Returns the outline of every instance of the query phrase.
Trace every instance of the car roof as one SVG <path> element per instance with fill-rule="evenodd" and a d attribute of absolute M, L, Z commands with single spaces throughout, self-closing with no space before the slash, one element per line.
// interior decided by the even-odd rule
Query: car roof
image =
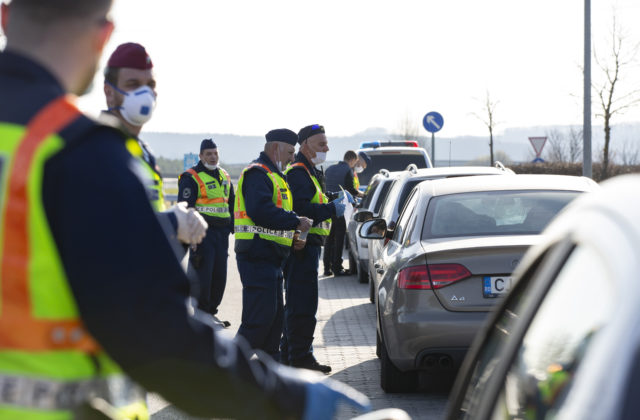
<path fill-rule="evenodd" d="M 416 188 L 420 188 L 424 192 L 435 196 L 468 192 L 487 191 L 516 190 L 547 190 L 586 191 L 592 191 L 598 188 L 598 184 L 589 178 L 583 177 L 563 175 L 529 174 L 521 174 L 512 176 L 501 176 L 485 175 L 439 179 L 421 182 Z"/>
<path fill-rule="evenodd" d="M 364 152 L 368 155 L 378 155 L 387 154 L 390 152 L 400 152 L 403 154 L 417 154 L 426 155 L 426 149 L 419 147 L 395 146 L 385 146 L 383 147 L 358 149 L 356 153 Z"/>
<path fill-rule="evenodd" d="M 456 176 L 477 175 L 514 174 L 513 170 L 486 166 L 457 166 L 455 167 L 421 168 L 413 171 L 409 170 L 401 172 L 402 176 L 411 177 L 441 177 Z"/>

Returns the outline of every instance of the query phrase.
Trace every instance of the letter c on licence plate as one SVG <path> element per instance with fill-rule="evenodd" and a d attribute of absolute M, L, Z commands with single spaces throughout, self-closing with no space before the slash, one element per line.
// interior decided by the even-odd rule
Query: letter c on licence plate
<path fill-rule="evenodd" d="M 486 298 L 494 298 L 505 294 L 509 292 L 512 286 L 512 276 L 484 276 L 483 279 L 483 296 Z"/>

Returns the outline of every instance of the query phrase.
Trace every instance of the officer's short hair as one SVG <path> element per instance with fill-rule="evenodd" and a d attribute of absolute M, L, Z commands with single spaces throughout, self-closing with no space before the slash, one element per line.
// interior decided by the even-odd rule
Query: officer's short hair
<path fill-rule="evenodd" d="M 345 154 L 343 159 L 345 162 L 359 158 L 358 157 L 354 150 L 348 150 Z"/>
<path fill-rule="evenodd" d="M 113 0 L 12 0 L 10 7 L 11 13 L 19 14 L 36 23 L 45 24 L 70 20 L 75 19 L 90 18 L 103 11 L 105 12 L 109 10 Z"/>
<path fill-rule="evenodd" d="M 119 68 L 110 67 L 106 67 L 104 71 L 104 74 L 105 82 L 111 83 L 112 85 L 117 86 L 118 84 Z"/>

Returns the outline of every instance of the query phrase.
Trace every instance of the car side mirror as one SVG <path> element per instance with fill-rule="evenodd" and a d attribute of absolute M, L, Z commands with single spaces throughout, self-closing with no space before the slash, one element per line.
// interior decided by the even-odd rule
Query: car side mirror
<path fill-rule="evenodd" d="M 358 212 L 354 214 L 353 219 L 357 222 L 365 222 L 373 219 L 373 213 L 369 211 L 358 211 Z"/>
<path fill-rule="evenodd" d="M 359 236 L 366 239 L 385 239 L 387 231 L 386 228 L 386 223 L 384 219 L 373 219 L 363 223 L 360 227 L 359 232 Z"/>

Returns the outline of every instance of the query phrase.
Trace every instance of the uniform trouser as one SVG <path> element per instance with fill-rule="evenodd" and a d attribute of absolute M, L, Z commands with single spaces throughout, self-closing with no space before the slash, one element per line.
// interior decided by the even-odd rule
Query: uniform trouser
<path fill-rule="evenodd" d="M 321 246 L 306 245 L 300 252 L 294 252 L 288 257 L 285 267 L 285 282 L 286 298 L 284 332 L 281 342 L 281 361 L 287 361 L 307 359 L 313 352 L 312 346 L 316 324 L 316 314 L 318 306 L 318 269 Z"/>
<path fill-rule="evenodd" d="M 332 223 L 330 231 L 325 243 L 323 259 L 324 268 L 325 270 L 330 269 L 335 272 L 342 268 L 342 255 L 344 246 L 346 231 L 346 223 L 344 217 L 332 217 Z"/>
<path fill-rule="evenodd" d="M 282 332 L 284 314 L 283 303 L 283 275 L 280 262 L 275 263 L 251 260 L 242 254 L 236 254 L 238 269 L 243 287 L 242 308 L 242 320 L 237 334 L 243 336 L 249 343 L 252 348 L 263 350 L 275 359 L 279 361 L 279 343 Z"/>
<path fill-rule="evenodd" d="M 225 227 L 218 228 L 210 227 L 207 231 L 206 236 L 191 255 L 191 260 L 197 274 L 198 280 L 199 291 L 195 296 L 198 300 L 198 308 L 213 315 L 215 315 L 222 300 L 226 285 L 229 236 L 229 228 Z"/>

